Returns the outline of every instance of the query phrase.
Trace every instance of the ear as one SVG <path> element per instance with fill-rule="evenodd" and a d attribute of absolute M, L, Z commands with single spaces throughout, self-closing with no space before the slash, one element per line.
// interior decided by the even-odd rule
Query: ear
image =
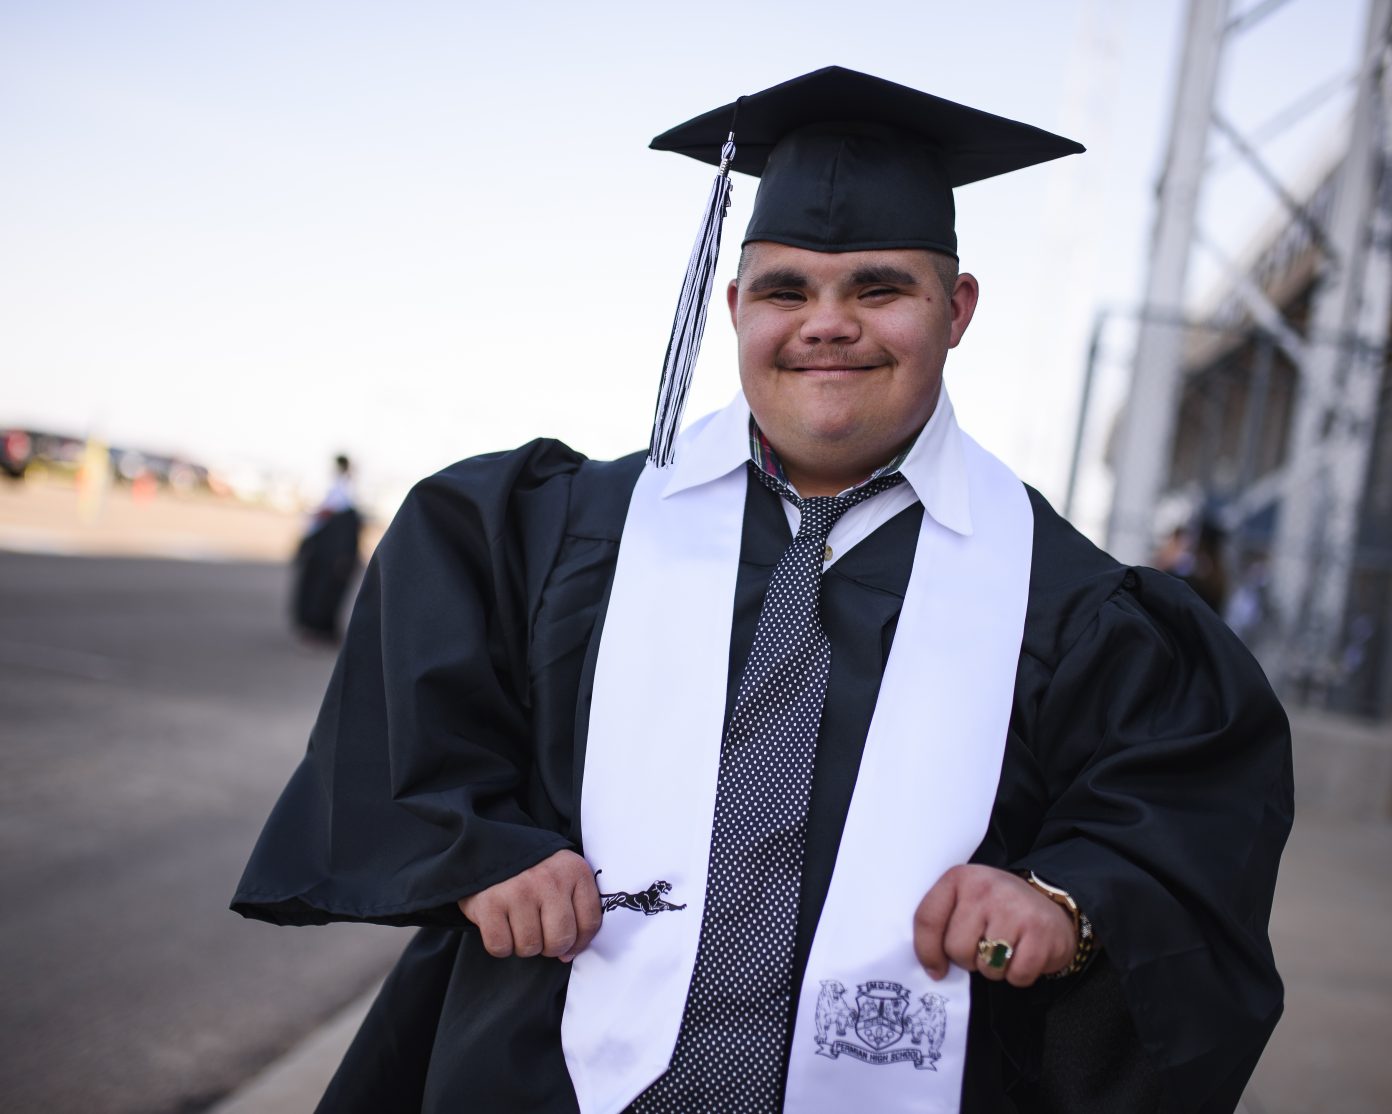
<path fill-rule="evenodd" d="M 950 299 L 951 321 L 949 348 L 954 348 L 959 344 L 973 317 L 979 296 L 979 284 L 972 274 L 963 272 L 958 276 Z"/>
<path fill-rule="evenodd" d="M 731 280 L 727 287 L 727 302 L 732 324 L 737 330 L 738 326 L 737 306 L 738 302 L 738 280 Z"/>

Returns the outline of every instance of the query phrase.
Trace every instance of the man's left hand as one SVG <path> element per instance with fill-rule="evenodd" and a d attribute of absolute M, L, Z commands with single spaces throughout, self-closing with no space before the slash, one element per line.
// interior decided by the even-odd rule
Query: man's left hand
<path fill-rule="evenodd" d="M 1031 986 L 1040 976 L 1062 970 L 1070 963 L 1077 943 L 1072 919 L 1067 911 L 1009 872 L 978 865 L 959 865 L 948 870 L 921 900 L 914 918 L 914 945 L 917 956 L 934 980 L 946 976 L 949 961 L 993 980 L 1005 980 L 1017 987 Z M 983 938 L 1008 942 L 1014 953 L 1003 969 L 990 967 L 978 956 L 978 944 Z"/>

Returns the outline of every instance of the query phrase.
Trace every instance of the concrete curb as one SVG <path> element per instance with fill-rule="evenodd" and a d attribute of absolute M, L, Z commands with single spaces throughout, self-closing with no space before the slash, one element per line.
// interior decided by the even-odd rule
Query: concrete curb
<path fill-rule="evenodd" d="M 208 1110 L 205 1114 L 310 1114 L 318 1103 L 379 989 L 375 984 L 369 991 L 340 1011 L 283 1056 Z"/>

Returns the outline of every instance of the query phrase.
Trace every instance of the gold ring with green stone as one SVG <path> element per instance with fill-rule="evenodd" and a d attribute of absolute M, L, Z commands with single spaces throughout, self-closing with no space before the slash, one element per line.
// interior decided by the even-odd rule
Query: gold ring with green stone
<path fill-rule="evenodd" d="M 983 937 L 977 944 L 978 957 L 991 969 L 1004 970 L 1013 955 L 1013 947 L 1007 941 L 999 939 L 989 939 Z"/>

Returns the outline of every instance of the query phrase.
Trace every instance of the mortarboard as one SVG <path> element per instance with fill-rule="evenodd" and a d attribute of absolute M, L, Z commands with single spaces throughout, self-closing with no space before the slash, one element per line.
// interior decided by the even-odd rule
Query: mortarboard
<path fill-rule="evenodd" d="M 765 240 L 826 252 L 921 248 L 956 255 L 952 188 L 1085 150 L 1077 143 L 1032 126 L 987 113 L 860 72 L 833 66 L 803 75 L 704 114 L 657 136 L 651 148 L 674 151 L 720 167 L 688 268 L 666 357 L 648 457 L 660 466 L 669 462 L 701 336 L 730 188 L 728 171 L 736 170 L 762 178 L 743 243 Z"/>

